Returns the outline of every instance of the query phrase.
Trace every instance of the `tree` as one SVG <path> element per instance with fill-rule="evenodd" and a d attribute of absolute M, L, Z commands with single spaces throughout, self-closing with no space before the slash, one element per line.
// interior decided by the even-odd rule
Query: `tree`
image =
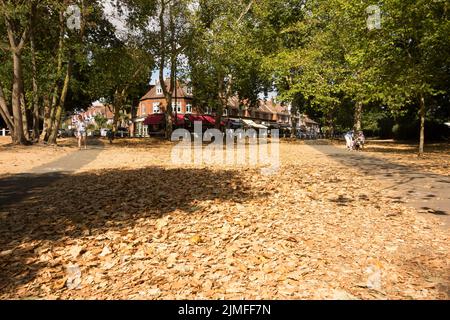
<path fill-rule="evenodd" d="M 106 117 L 101 114 L 98 114 L 94 116 L 94 119 L 97 129 L 100 129 L 105 128 L 106 125 L 108 120 L 107 119 Z"/>
<path fill-rule="evenodd" d="M 0 5 L 0 32 L 8 37 L 0 39 L 1 46 L 0 59 L 3 63 L 0 67 L 0 112 L 12 134 L 13 143 L 27 144 L 30 139 L 36 142 L 39 138 L 40 127 L 42 122 L 43 129 L 40 137 L 43 142 L 56 143 L 57 131 L 66 112 L 67 107 L 71 108 L 80 103 L 85 104 L 89 94 L 80 83 L 85 82 L 89 57 L 88 47 L 93 47 L 99 40 L 98 34 L 106 23 L 103 13 L 102 1 L 84 0 L 77 3 L 80 13 L 80 24 L 73 28 L 69 28 L 71 16 L 69 6 L 77 2 L 71 1 L 13 1 L 1 0 Z M 30 123 L 33 128 L 31 137 L 27 136 Z M 7 59 L 7 54 L 11 54 L 11 61 Z M 13 73 L 14 77 L 8 75 Z"/>
<path fill-rule="evenodd" d="M 23 2 L 19 1 L 10 1 L 2 0 L 0 3 L 0 18 L 5 22 L 3 27 L 6 32 L 8 42 L 7 46 L 1 45 L 11 54 L 12 60 L 12 71 L 13 77 L 11 95 L 11 106 L 8 105 L 5 95 L 3 81 L 0 81 L 0 106 L 1 114 L 7 125 L 11 133 L 13 143 L 18 144 L 28 144 L 27 133 L 27 125 L 24 117 L 25 103 L 22 57 L 24 50 L 30 34 L 31 22 L 35 10 L 36 4 L 34 1 Z"/>
<path fill-rule="evenodd" d="M 152 56 L 145 49 L 140 47 L 139 39 L 134 39 L 128 34 L 126 39 L 116 39 L 112 38 L 113 43 L 105 46 L 96 46 L 91 52 L 91 64 L 89 80 L 90 89 L 93 95 L 99 97 L 108 104 L 112 106 L 111 110 L 114 116 L 112 125 L 114 133 L 116 132 L 120 116 L 130 104 L 129 101 L 131 92 L 136 92 L 135 87 L 141 88 L 142 84 L 148 83 L 150 71 L 154 64 Z M 112 59 L 114 57 L 121 57 L 117 60 Z"/>
<path fill-rule="evenodd" d="M 190 32 L 190 24 L 189 16 L 191 12 L 190 6 L 194 2 L 189 0 L 159 0 L 155 1 L 135 0 L 130 0 L 124 2 L 128 15 L 128 26 L 138 31 L 142 38 L 147 40 L 143 44 L 146 48 L 155 58 L 159 72 L 159 83 L 166 101 L 166 138 L 170 139 L 172 132 L 173 115 L 172 100 L 176 84 L 176 78 L 178 67 L 189 42 Z M 170 77 L 169 85 L 166 83 L 164 72 L 169 69 Z"/>
<path fill-rule="evenodd" d="M 448 3 L 444 1 L 411 1 L 390 0 L 384 2 L 381 8 L 383 13 L 382 28 L 374 46 L 376 50 L 379 81 L 385 83 L 384 89 L 381 96 L 386 103 L 393 111 L 398 112 L 406 107 L 419 106 L 420 131 L 419 146 L 419 155 L 423 155 L 425 138 L 425 122 L 427 111 L 427 100 L 430 104 L 437 95 L 448 92 L 450 61 L 450 40 L 448 36 L 450 29 L 450 22 L 448 10 Z"/>
<path fill-rule="evenodd" d="M 227 107 L 230 96 L 238 96 L 243 107 L 256 107 L 259 93 L 267 87 L 267 80 L 261 69 L 263 55 L 261 51 L 262 46 L 257 43 L 258 39 L 257 35 L 258 29 L 254 25 L 258 9 L 256 1 L 211 0 L 209 1 L 200 1 L 198 10 L 193 18 L 193 30 L 192 42 L 187 53 L 189 64 L 189 70 L 192 83 L 196 107 L 203 110 L 208 107 L 216 111 L 216 126 L 220 125 L 222 114 Z"/>

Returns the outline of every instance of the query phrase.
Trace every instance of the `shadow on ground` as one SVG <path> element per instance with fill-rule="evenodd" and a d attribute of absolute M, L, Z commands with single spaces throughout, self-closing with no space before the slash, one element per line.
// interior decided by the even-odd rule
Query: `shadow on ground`
<path fill-rule="evenodd" d="M 450 226 L 450 177 L 421 171 L 413 167 L 392 162 L 384 158 L 378 158 L 364 152 L 349 152 L 345 149 L 330 145 L 313 145 L 312 143 L 311 147 L 346 166 L 352 167 L 367 176 L 373 177 L 377 179 L 383 180 L 389 184 L 385 191 L 393 191 L 394 195 L 390 196 L 394 202 L 401 203 L 408 203 L 420 211 L 443 217 L 446 224 Z"/>
<path fill-rule="evenodd" d="M 19 203 L 22 199 L 44 188 L 54 182 L 86 165 L 95 159 L 101 151 L 102 147 L 94 147 L 90 146 L 88 150 L 77 150 L 53 161 L 34 168 L 28 173 L 24 173 L 6 176 L 0 179 L 0 209 L 5 206 L 15 203 Z M 102 144 L 96 144 L 98 146 Z"/>
<path fill-rule="evenodd" d="M 34 181 L 54 183 L 46 187 L 36 188 L 14 203 L 4 205 L 0 212 L 0 267 L 2 271 L 0 275 L 0 293 L 14 295 L 16 288 L 30 283 L 43 268 L 49 267 L 49 263 L 40 261 L 38 247 L 44 243 L 48 246 L 59 245 L 81 238 L 99 235 L 111 230 L 125 230 L 137 224 L 140 219 L 155 219 L 167 214 L 192 214 L 200 210 L 203 201 L 210 200 L 219 202 L 230 201 L 238 203 L 251 198 L 267 196 L 260 191 L 250 189 L 248 181 L 243 180 L 241 173 L 229 170 L 215 171 L 204 169 L 166 169 L 158 167 L 150 167 L 137 170 L 111 170 L 103 172 L 91 172 L 72 175 L 61 173 L 29 175 L 25 178 L 16 176 L 17 179 L 25 179 L 31 185 L 38 184 Z M 0 180 L 0 186 L 5 182 Z"/>

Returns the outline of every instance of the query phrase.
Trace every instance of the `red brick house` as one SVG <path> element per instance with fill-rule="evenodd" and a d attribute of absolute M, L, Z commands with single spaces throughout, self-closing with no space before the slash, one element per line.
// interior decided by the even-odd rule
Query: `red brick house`
<path fill-rule="evenodd" d="M 231 118 L 237 118 L 250 119 L 260 124 L 274 127 L 282 125 L 290 126 L 290 115 L 289 108 L 276 103 L 272 100 L 258 100 L 258 107 L 251 107 L 247 106 L 236 97 L 231 97 L 229 100 L 227 109 L 224 113 L 225 116 Z"/>
<path fill-rule="evenodd" d="M 81 115 L 85 121 L 90 122 L 88 123 L 93 123 L 95 122 L 94 118 L 98 115 L 102 115 L 104 117 L 110 122 L 112 122 L 114 115 L 110 107 L 101 103 L 93 103 L 86 111 L 78 113 L 78 114 L 72 116 L 72 120 L 70 121 L 75 124 L 78 120 L 78 115 Z"/>
<path fill-rule="evenodd" d="M 259 125 L 263 125 L 270 128 L 278 128 L 288 130 L 291 126 L 291 119 L 290 108 L 277 103 L 272 99 L 268 100 L 259 100 L 257 106 L 250 107 L 236 96 L 234 96 L 228 99 L 228 105 L 223 114 L 223 119 L 239 120 L 240 119 L 252 120 Z M 140 100 L 134 121 L 134 130 L 132 130 L 135 136 L 148 136 L 148 126 L 144 124 L 145 119 L 150 115 L 155 114 L 160 114 L 166 112 L 166 101 L 160 85 L 157 81 L 156 84 L 151 86 L 149 90 Z M 192 92 L 189 87 L 178 82 L 177 87 L 173 94 L 172 109 L 178 116 L 188 114 L 199 114 L 193 105 L 193 97 Z M 212 115 L 216 115 L 210 107 L 202 113 Z M 166 87 L 169 87 L 170 79 L 165 79 Z"/>
<path fill-rule="evenodd" d="M 166 101 L 161 86 L 157 80 L 155 85 L 150 86 L 149 90 L 140 100 L 136 114 L 134 134 L 137 136 L 147 136 L 147 127 L 143 123 L 146 117 L 151 114 L 160 113 L 164 113 L 166 110 Z M 188 86 L 184 85 L 177 81 L 177 85 L 173 92 L 172 101 L 172 109 L 174 113 L 180 114 L 195 113 L 193 109 L 192 102 L 193 98 L 191 89 Z M 166 79 L 165 82 L 167 89 L 170 85 L 170 79 Z"/>

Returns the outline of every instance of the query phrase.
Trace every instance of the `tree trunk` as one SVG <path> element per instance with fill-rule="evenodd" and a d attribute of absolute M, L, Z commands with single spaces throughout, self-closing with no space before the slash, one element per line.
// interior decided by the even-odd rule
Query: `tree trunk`
<path fill-rule="evenodd" d="M 220 129 L 220 125 L 222 121 L 223 110 L 224 111 L 226 107 L 226 104 L 225 107 L 223 103 L 222 103 L 218 105 L 220 106 L 219 107 L 216 113 L 215 122 L 215 127 L 216 129 Z"/>
<path fill-rule="evenodd" d="M 47 142 L 49 144 L 56 144 L 57 142 L 58 131 L 60 124 L 61 120 L 61 116 L 63 112 L 63 109 L 61 105 L 59 105 L 54 109 L 56 109 L 55 114 L 55 120 L 52 125 L 51 127 L 51 131 Z"/>
<path fill-rule="evenodd" d="M 32 80 L 33 94 L 32 103 L 33 125 L 33 129 L 32 138 L 33 142 L 38 142 L 39 140 L 40 123 L 39 118 L 39 100 L 38 93 L 37 74 L 37 70 L 36 53 L 35 49 L 34 34 L 32 29 L 30 35 L 31 58 L 32 66 Z"/>
<path fill-rule="evenodd" d="M 425 116 L 426 112 L 425 101 L 423 94 L 421 94 L 420 97 L 420 108 L 419 112 L 420 120 L 420 129 L 419 148 L 419 156 L 423 156 L 424 152 L 424 143 L 425 135 L 424 137 L 425 125 Z"/>
<path fill-rule="evenodd" d="M 54 84 L 52 89 L 50 90 L 51 98 L 48 112 L 44 112 L 44 117 L 48 115 L 48 118 L 43 119 L 47 125 L 44 125 L 44 129 L 41 135 L 41 139 L 46 142 L 48 142 L 51 136 L 55 136 L 52 132 L 55 126 L 55 122 L 57 110 L 58 99 L 58 95 L 61 87 L 63 59 L 64 44 L 65 26 L 65 22 L 64 11 L 60 11 L 59 16 L 59 35 L 58 50 L 57 59 L 56 76 L 56 80 Z M 56 138 L 53 142 L 56 143 Z"/>
<path fill-rule="evenodd" d="M 4 120 L 7 126 L 10 131 L 11 136 L 14 136 L 14 124 L 5 98 L 2 86 L 0 82 L 0 114 L 1 116 Z"/>
<path fill-rule="evenodd" d="M 233 78 L 231 74 L 228 75 L 228 81 L 225 87 L 225 80 L 223 74 L 224 73 L 219 72 L 218 75 L 218 87 L 219 109 L 217 110 L 216 117 L 216 128 L 219 128 L 223 114 L 223 110 L 227 109 L 228 104 L 228 100 L 231 95 Z"/>
<path fill-rule="evenodd" d="M 40 140 L 43 141 L 47 141 L 50 130 L 50 123 L 51 109 L 50 100 L 48 96 L 44 96 L 44 103 L 43 122 L 43 129 L 40 136 Z"/>
<path fill-rule="evenodd" d="M 114 94 L 113 119 L 113 133 L 116 133 L 117 131 L 119 119 L 120 111 L 123 110 L 125 102 L 126 102 L 128 85 L 126 85 L 122 90 L 116 89 Z"/>
<path fill-rule="evenodd" d="M 26 144 L 27 142 L 24 134 L 23 127 L 23 119 L 21 101 L 21 97 L 23 89 L 22 82 L 22 65 L 21 56 L 17 52 L 13 52 L 13 71 L 14 75 L 13 82 L 12 99 L 12 103 L 14 126 L 15 130 L 14 132 L 14 136 L 12 136 L 14 144 Z"/>
<path fill-rule="evenodd" d="M 224 86 L 225 86 L 224 81 L 223 75 L 219 73 L 217 78 L 219 91 L 218 94 L 218 108 L 216 111 L 215 123 L 215 127 L 218 129 L 220 125 L 222 118 L 223 112 L 227 107 L 227 101 L 226 94 Z"/>
<path fill-rule="evenodd" d="M 297 128 L 298 120 L 297 116 L 298 112 L 296 107 L 294 111 L 293 111 L 291 106 L 291 123 L 292 129 L 291 134 L 291 138 L 295 138 L 297 133 Z"/>
<path fill-rule="evenodd" d="M 356 132 L 361 131 L 362 126 L 361 126 L 362 108 L 362 102 L 358 101 L 355 105 L 354 120 L 354 131 Z"/>
<path fill-rule="evenodd" d="M 73 62 L 69 61 L 67 67 L 66 74 L 64 82 L 64 85 L 61 94 L 60 100 L 55 113 L 55 120 L 53 125 L 52 126 L 51 134 L 50 134 L 48 142 L 50 144 L 56 144 L 57 140 L 58 129 L 59 129 L 61 122 L 61 120 L 65 106 L 65 103 L 69 87 L 70 79 L 71 75 L 72 63 Z"/>
<path fill-rule="evenodd" d="M 173 130 L 173 120 L 172 115 L 173 111 L 172 106 L 172 95 L 168 95 L 166 98 L 167 103 L 165 119 L 166 119 L 166 130 L 165 135 L 166 139 L 170 140 Z"/>
<path fill-rule="evenodd" d="M 30 140 L 29 127 L 28 125 L 27 112 L 25 97 L 23 90 L 22 91 L 20 100 L 21 104 L 22 118 L 24 135 L 26 140 Z"/>
<path fill-rule="evenodd" d="M 20 28 L 16 20 L 8 14 L 4 14 L 6 29 L 9 41 L 9 49 L 12 54 L 13 66 L 12 106 L 13 119 L 12 120 L 14 129 L 11 135 L 13 144 L 27 144 L 29 143 L 25 137 L 23 123 L 23 114 L 22 110 L 26 105 L 22 105 L 23 91 L 22 57 L 21 56 L 25 45 L 28 40 L 32 16 L 33 18 L 33 9 L 30 7 L 30 21 L 24 26 L 20 37 L 18 37 L 17 32 Z M 2 114 L 7 115 L 6 109 L 2 107 Z M 3 6 L 5 5 L 2 0 Z"/>
<path fill-rule="evenodd" d="M 335 131 L 335 127 L 334 114 L 335 106 L 332 106 L 332 108 L 329 112 L 328 115 L 328 119 L 329 133 L 328 132 L 330 140 L 332 140 L 334 139 Z"/>

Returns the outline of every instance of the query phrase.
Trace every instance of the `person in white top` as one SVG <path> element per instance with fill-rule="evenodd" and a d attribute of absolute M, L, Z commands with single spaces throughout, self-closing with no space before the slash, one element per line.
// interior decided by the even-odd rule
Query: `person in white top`
<path fill-rule="evenodd" d="M 84 145 L 84 149 L 87 149 L 87 139 L 86 134 L 87 136 L 86 127 L 86 123 L 85 123 L 83 118 L 82 115 L 78 115 L 78 121 L 76 125 L 76 129 L 78 140 L 78 146 L 81 151 L 81 146 L 83 142 Z"/>
<path fill-rule="evenodd" d="M 349 151 L 353 149 L 353 131 L 348 131 L 344 136 L 344 137 L 346 141 L 346 147 L 348 151 L 349 149 Z"/>

